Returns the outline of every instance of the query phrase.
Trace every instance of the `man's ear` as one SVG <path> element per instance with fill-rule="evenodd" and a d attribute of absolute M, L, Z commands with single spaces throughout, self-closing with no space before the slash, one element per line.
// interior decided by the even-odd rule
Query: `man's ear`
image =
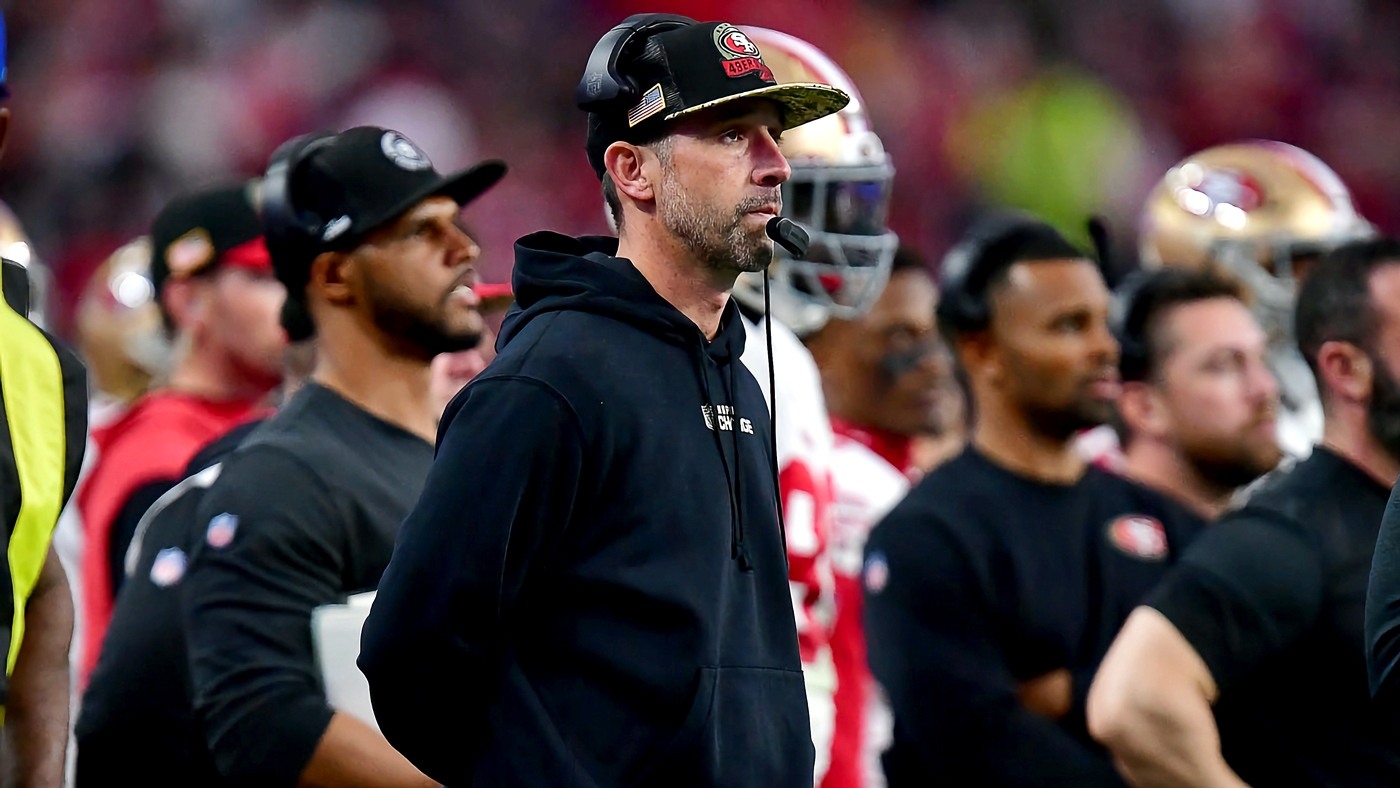
<path fill-rule="evenodd" d="M 604 162 L 607 172 L 611 177 L 619 195 L 626 195 L 637 201 L 647 202 L 655 199 L 655 189 L 645 164 L 648 155 L 641 146 L 625 142 L 613 142 L 604 153 Z"/>
<path fill-rule="evenodd" d="M 1004 368 L 1002 356 L 990 330 L 979 330 L 960 334 L 956 339 L 954 351 L 966 374 L 969 383 L 980 380 L 998 384 L 1004 376 Z"/>
<path fill-rule="evenodd" d="M 177 332 L 187 331 L 204 315 L 207 309 L 206 288 L 200 286 L 200 282 L 190 278 L 180 278 L 170 277 L 163 283 L 160 296 L 162 305 L 169 316 Z"/>
<path fill-rule="evenodd" d="M 0 156 L 2 156 L 7 142 L 11 116 L 10 112 L 8 108 L 0 108 Z"/>
<path fill-rule="evenodd" d="M 1373 369 L 1371 359 L 1359 348 L 1351 343 L 1339 341 L 1330 341 L 1322 344 L 1318 351 L 1317 362 L 1324 397 L 1337 401 L 1357 403 L 1368 403 L 1372 392 Z"/>
<path fill-rule="evenodd" d="M 1168 413 L 1157 392 L 1149 385 L 1140 381 L 1124 381 L 1117 405 L 1118 413 L 1130 435 L 1160 436 L 1171 432 Z"/>
<path fill-rule="evenodd" d="M 357 269 L 349 254 L 338 251 L 320 253 L 312 262 L 307 287 L 308 292 L 317 292 L 327 301 L 334 304 L 350 304 L 355 300 L 359 276 Z"/>

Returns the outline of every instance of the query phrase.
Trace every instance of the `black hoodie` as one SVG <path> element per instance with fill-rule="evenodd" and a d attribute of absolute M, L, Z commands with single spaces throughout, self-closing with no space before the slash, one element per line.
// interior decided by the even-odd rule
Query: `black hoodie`
<path fill-rule="evenodd" d="M 616 240 L 538 233 L 519 240 L 513 282 L 518 302 L 505 319 L 494 363 L 451 402 L 440 426 L 437 456 L 419 502 L 404 525 L 363 634 L 359 665 L 369 680 L 376 718 L 389 741 L 430 776 L 452 786 L 694 786 L 811 788 L 814 758 L 776 501 L 765 399 L 741 361 L 746 329 L 731 301 L 714 341 L 657 293 L 629 261 L 614 257 Z"/>

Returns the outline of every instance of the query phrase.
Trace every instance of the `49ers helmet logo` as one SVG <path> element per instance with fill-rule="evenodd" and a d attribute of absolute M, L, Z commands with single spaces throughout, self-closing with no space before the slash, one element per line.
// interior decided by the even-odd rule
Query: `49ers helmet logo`
<path fill-rule="evenodd" d="M 1170 551 L 1168 538 L 1164 527 L 1160 521 L 1147 515 L 1125 515 L 1117 518 L 1111 522 L 1107 530 L 1107 535 L 1111 543 L 1120 551 L 1130 556 L 1144 560 L 1157 561 L 1165 559 Z"/>
<path fill-rule="evenodd" d="M 722 49 L 730 53 L 728 57 L 733 58 L 751 56 L 759 56 L 760 52 L 757 46 L 750 40 L 746 34 L 730 25 L 721 25 L 716 31 L 716 37 Z"/>
<path fill-rule="evenodd" d="M 756 72 L 763 80 L 773 81 L 772 71 L 762 62 L 760 50 L 744 32 L 729 23 L 721 23 L 714 30 L 714 42 L 723 58 L 722 66 L 729 78 L 737 78 Z"/>

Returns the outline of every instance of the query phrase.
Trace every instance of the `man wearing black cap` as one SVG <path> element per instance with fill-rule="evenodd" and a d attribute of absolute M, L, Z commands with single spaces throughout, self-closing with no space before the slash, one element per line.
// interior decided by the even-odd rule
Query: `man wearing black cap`
<path fill-rule="evenodd" d="M 390 740 L 429 775 L 448 784 L 540 786 L 625 785 L 811 788 L 813 753 L 777 504 L 769 421 L 761 390 L 740 361 L 746 332 L 729 292 L 741 271 L 761 271 L 773 257 L 765 226 L 780 212 L 780 187 L 790 171 L 775 141 L 783 130 L 838 110 L 848 98 L 833 87 L 774 83 L 757 47 L 732 25 L 652 15 L 630 19 L 599 43 L 579 91 L 590 113 L 588 152 L 620 227 L 620 239 L 533 234 L 518 241 L 514 285 L 517 303 L 501 329 L 498 358 L 454 400 L 444 416 L 433 470 L 401 537 L 364 630 L 360 665 L 368 678 L 377 719 Z"/>
<path fill-rule="evenodd" d="M 430 362 L 439 353 L 472 347 L 481 331 L 473 261 L 480 249 L 458 226 L 459 210 L 503 176 L 505 166 L 495 161 L 443 178 L 414 144 L 394 131 L 363 127 L 291 141 L 277 151 L 261 186 L 261 206 L 274 268 L 289 293 L 284 317 L 298 337 L 313 328 L 319 345 L 311 380 L 221 464 L 219 475 L 197 506 L 195 516 L 203 533 L 180 580 L 196 724 L 202 732 L 215 770 L 229 783 L 265 785 L 430 785 L 366 722 L 328 707 L 312 635 L 313 609 L 376 588 L 397 532 L 429 471 L 436 417 L 430 392 Z M 179 566 L 160 570 L 173 579 Z"/>
<path fill-rule="evenodd" d="M 235 185 L 183 195 L 171 201 L 153 222 L 151 274 L 175 351 L 172 372 L 163 386 L 138 399 L 120 419 L 92 433 L 98 459 L 76 495 L 84 532 L 79 680 L 84 685 L 99 655 L 123 573 L 123 560 L 137 522 L 152 503 L 178 481 L 186 465 L 199 449 L 236 425 L 262 415 L 267 396 L 280 382 L 286 337 L 277 320 L 286 289 L 275 279 L 247 185 Z"/>
<path fill-rule="evenodd" d="M 937 319 L 968 379 L 976 419 L 969 448 L 928 475 L 874 530 L 866 546 L 864 578 L 868 651 L 873 673 L 889 694 L 895 717 L 894 743 L 884 760 L 890 786 L 1123 786 L 1110 761 L 1086 736 L 1082 702 L 1099 659 L 1126 616 L 1200 524 L 1196 518 L 1145 487 L 1085 465 L 1073 442 L 1078 431 L 1107 421 L 1118 393 L 1118 347 L 1108 328 L 1109 295 L 1098 267 L 1051 228 L 1026 216 L 980 224 L 944 261 Z"/>

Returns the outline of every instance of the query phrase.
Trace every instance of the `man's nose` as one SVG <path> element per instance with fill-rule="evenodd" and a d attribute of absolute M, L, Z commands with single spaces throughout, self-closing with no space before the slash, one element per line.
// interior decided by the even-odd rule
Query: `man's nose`
<path fill-rule="evenodd" d="M 791 168 L 781 151 L 778 142 L 766 127 L 758 129 L 752 149 L 754 160 L 753 179 L 755 184 L 766 187 L 776 187 L 787 181 L 791 174 Z"/>

